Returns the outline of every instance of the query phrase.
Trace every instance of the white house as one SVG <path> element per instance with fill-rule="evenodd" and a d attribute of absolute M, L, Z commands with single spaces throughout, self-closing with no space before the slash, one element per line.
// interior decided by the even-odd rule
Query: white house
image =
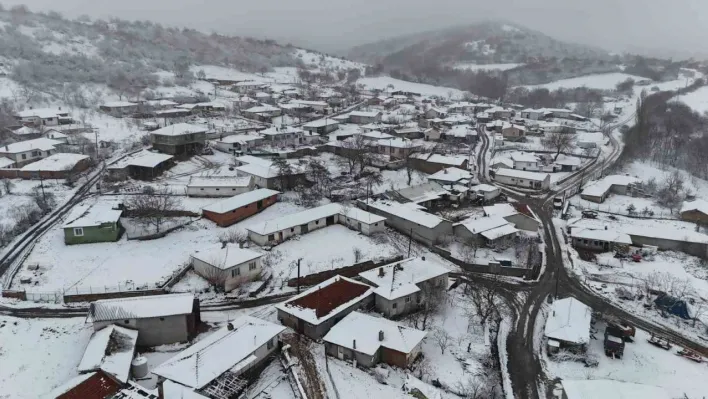
<path fill-rule="evenodd" d="M 550 175 L 547 173 L 542 173 L 518 170 L 514 169 L 499 169 L 494 172 L 494 180 L 500 183 L 513 186 L 535 189 L 545 190 L 550 188 Z"/>
<path fill-rule="evenodd" d="M 337 130 L 339 127 L 339 122 L 333 119 L 325 118 L 306 123 L 303 127 L 304 130 L 321 135 L 327 134 Z"/>
<path fill-rule="evenodd" d="M 511 154 L 511 158 L 514 164 L 514 169 L 527 171 L 537 171 L 539 168 L 539 161 L 537 157 L 533 154 L 524 152 L 515 152 Z"/>
<path fill-rule="evenodd" d="M 264 141 L 264 137 L 257 134 L 246 134 L 238 134 L 224 137 L 217 139 L 214 143 L 215 150 L 216 149 L 223 152 L 234 154 L 240 154 L 248 151 L 260 146 Z"/>
<path fill-rule="evenodd" d="M 493 245 L 507 241 L 517 236 L 518 230 L 513 224 L 501 217 L 497 216 L 486 216 L 474 219 L 470 218 L 466 219 L 461 222 L 454 225 L 454 232 L 455 236 L 473 240 L 479 244 L 486 244 Z"/>
<path fill-rule="evenodd" d="M 62 108 L 55 109 L 45 108 L 43 109 L 32 109 L 21 111 L 16 114 L 16 117 L 21 124 L 30 124 L 36 126 L 55 126 L 59 125 L 61 120 L 70 121 L 69 113 L 60 109 Z"/>
<path fill-rule="evenodd" d="M 58 152 L 56 147 L 60 146 L 62 142 L 45 138 L 36 138 L 38 139 L 29 140 L 6 145 L 0 148 L 0 157 L 4 157 L 13 161 L 15 167 L 21 167 L 37 160 L 45 158 Z"/>
<path fill-rule="evenodd" d="M 191 176 L 186 188 L 187 195 L 191 197 L 230 197 L 253 190 L 254 186 L 254 180 L 252 176 L 238 177 L 201 177 Z"/>
<path fill-rule="evenodd" d="M 202 249 L 191 255 L 191 263 L 196 273 L 225 292 L 229 292 L 247 282 L 257 279 L 260 275 L 262 271 L 261 258 L 263 254 L 249 249 L 226 245 L 224 248 L 220 246 Z"/>
<path fill-rule="evenodd" d="M 592 309 L 578 300 L 571 297 L 556 300 L 551 306 L 546 323 L 544 333 L 549 340 L 554 340 L 558 342 L 563 346 L 569 346 L 574 347 L 587 345 L 590 341 L 590 327 L 592 315 Z"/>
<path fill-rule="evenodd" d="M 303 129 L 287 126 L 286 126 L 284 127 L 271 127 L 259 132 L 264 138 L 264 143 L 275 146 L 297 145 L 303 142 Z"/>
<path fill-rule="evenodd" d="M 378 111 L 353 111 L 349 114 L 349 118 L 351 123 L 358 124 L 365 124 L 376 123 L 381 122 L 382 112 Z"/>
<path fill-rule="evenodd" d="M 474 192 L 477 198 L 482 198 L 486 201 L 490 201 L 499 196 L 501 192 L 499 188 L 492 185 L 486 184 L 479 184 L 471 187 L 471 191 Z"/>

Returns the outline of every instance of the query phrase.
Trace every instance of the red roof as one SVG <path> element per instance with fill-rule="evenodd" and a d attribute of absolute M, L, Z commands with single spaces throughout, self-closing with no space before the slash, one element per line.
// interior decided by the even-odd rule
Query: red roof
<path fill-rule="evenodd" d="M 515 208 L 518 213 L 523 214 L 532 218 L 534 218 L 534 216 L 530 209 L 529 209 L 528 205 L 514 202 L 510 204 Z"/>
<path fill-rule="evenodd" d="M 354 283 L 340 277 L 338 280 L 309 294 L 289 302 L 288 305 L 296 306 L 303 308 L 314 309 L 317 318 L 323 317 L 329 314 L 336 308 L 364 294 L 364 293 L 372 287 L 362 284 Z"/>
<path fill-rule="evenodd" d="M 90 377 L 59 396 L 55 399 L 104 399 L 113 395 L 118 392 L 121 385 L 102 371 L 100 370 Z"/>

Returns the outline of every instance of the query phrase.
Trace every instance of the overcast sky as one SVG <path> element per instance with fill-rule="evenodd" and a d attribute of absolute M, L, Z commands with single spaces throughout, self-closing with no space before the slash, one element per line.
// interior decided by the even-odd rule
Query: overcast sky
<path fill-rule="evenodd" d="M 0 0 L 3 5 L 26 4 L 32 11 L 55 10 L 70 18 L 85 14 L 95 18 L 120 18 L 150 20 L 168 25 L 186 26 L 209 32 L 266 37 L 327 51 L 334 51 L 392 36 L 469 23 L 486 19 L 505 19 L 540 31 L 559 39 L 594 45 L 614 51 L 657 50 L 666 54 L 672 52 L 708 54 L 708 1 L 704 0 L 356 0 L 59 0 Z"/>

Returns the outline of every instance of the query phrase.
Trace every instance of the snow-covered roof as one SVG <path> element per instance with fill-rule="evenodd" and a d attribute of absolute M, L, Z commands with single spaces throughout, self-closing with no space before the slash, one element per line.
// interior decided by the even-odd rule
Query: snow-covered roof
<path fill-rule="evenodd" d="M 600 197 L 609 191 L 613 185 L 624 186 L 638 182 L 641 180 L 632 176 L 618 175 L 609 175 L 588 185 L 582 190 L 581 195 L 597 196 Z"/>
<path fill-rule="evenodd" d="M 130 107 L 137 106 L 138 104 L 130 102 L 124 101 L 115 101 L 113 102 L 107 102 L 101 105 L 102 107 L 111 108 L 117 108 Z"/>
<path fill-rule="evenodd" d="M 563 154 L 560 154 L 558 158 L 554 161 L 555 164 L 560 165 L 579 166 L 581 163 L 581 159 L 576 157 L 567 156 Z"/>
<path fill-rule="evenodd" d="M 222 270 L 226 270 L 261 257 L 264 254 L 245 248 L 239 248 L 238 246 L 228 245 L 222 248 L 222 245 L 215 245 L 210 247 L 201 249 L 192 254 L 192 257 Z"/>
<path fill-rule="evenodd" d="M 149 106 L 170 106 L 170 107 L 178 105 L 176 102 L 164 99 L 160 99 L 162 100 L 150 100 L 145 103 Z"/>
<path fill-rule="evenodd" d="M 233 187 L 249 187 L 252 181 L 252 177 L 200 177 L 192 176 L 189 181 L 186 187 L 199 188 L 224 187 L 230 188 Z"/>
<path fill-rule="evenodd" d="M 93 333 L 86 348 L 83 356 L 78 367 L 78 371 L 82 373 L 87 372 L 96 371 L 100 369 L 113 376 L 119 381 L 123 383 L 127 382 L 138 336 L 138 331 L 114 325 L 109 325 L 100 330 Z"/>
<path fill-rule="evenodd" d="M 55 388 L 50 392 L 42 397 L 45 399 L 56 399 L 60 397 L 79 397 L 83 398 L 86 393 L 92 394 L 96 397 L 110 397 L 118 391 L 120 384 L 115 381 L 104 372 L 93 372 L 79 375 L 71 379 L 65 383 Z"/>
<path fill-rule="evenodd" d="M 31 135 L 38 135 L 42 133 L 42 130 L 34 127 L 28 126 L 21 126 L 23 127 L 17 129 L 13 131 L 13 134 L 18 136 Z"/>
<path fill-rule="evenodd" d="M 20 170 L 31 171 L 67 171 L 72 169 L 81 161 L 89 159 L 89 156 L 79 154 L 67 153 L 58 153 L 24 166 Z"/>
<path fill-rule="evenodd" d="M 266 136 L 274 136 L 286 134 L 298 133 L 302 133 L 304 131 L 300 128 L 289 126 L 281 127 L 277 127 L 273 126 L 273 127 L 268 128 L 261 131 L 259 133 Z"/>
<path fill-rule="evenodd" d="M 445 132 L 445 135 L 454 137 L 463 138 L 470 136 L 476 136 L 478 135 L 477 131 L 469 126 L 465 125 L 456 125 L 450 129 Z"/>
<path fill-rule="evenodd" d="M 377 117 L 378 115 L 382 114 L 381 111 L 352 111 L 349 116 L 362 117 Z"/>
<path fill-rule="evenodd" d="M 375 355 L 381 346 L 399 352 L 409 354 L 425 338 L 426 332 L 405 326 L 381 317 L 376 317 L 354 311 L 346 316 L 333 327 L 324 337 L 324 341 L 371 356 Z M 383 333 L 383 340 L 379 339 Z"/>
<path fill-rule="evenodd" d="M 349 278 L 337 275 L 280 304 L 275 305 L 276 308 L 313 325 L 318 325 L 363 300 L 373 293 L 374 288 L 370 286 Z"/>
<path fill-rule="evenodd" d="M 95 322 L 130 319 L 141 319 L 148 318 L 190 314 L 193 309 L 194 299 L 194 295 L 190 293 L 183 293 L 179 294 L 171 294 L 137 297 L 114 299 L 108 299 L 95 301 L 90 304 L 87 320 L 90 322 Z"/>
<path fill-rule="evenodd" d="M 499 167 L 500 164 L 509 167 L 507 168 L 512 168 L 514 167 L 514 163 L 515 162 L 510 159 L 504 158 L 498 158 L 493 160 L 492 165 L 494 167 Z"/>
<path fill-rule="evenodd" d="M 430 180 L 434 180 L 446 182 L 457 182 L 463 180 L 472 178 L 472 174 L 468 171 L 453 167 L 449 167 L 441 170 L 427 177 Z"/>
<path fill-rule="evenodd" d="M 497 191 L 500 189 L 497 187 L 492 185 L 486 184 L 481 184 L 471 187 L 472 191 L 479 192 L 492 192 Z"/>
<path fill-rule="evenodd" d="M 506 217 L 517 214 L 517 210 L 510 204 L 506 203 L 500 203 L 489 206 L 484 206 L 483 210 L 486 216 L 495 216 L 503 218 Z"/>
<path fill-rule="evenodd" d="M 262 139 L 262 136 L 255 134 L 237 134 L 235 135 L 227 136 L 217 140 L 217 142 L 224 143 L 242 143 L 242 144 L 257 140 Z"/>
<path fill-rule="evenodd" d="M 400 218 L 428 228 L 434 228 L 445 220 L 438 216 L 425 212 L 421 210 L 422 207 L 413 203 L 407 203 L 403 204 L 390 201 L 369 201 L 367 204 L 372 208 L 395 216 Z"/>
<path fill-rule="evenodd" d="M 16 162 L 6 157 L 0 157 L 0 168 L 5 168 L 10 166 L 14 164 Z"/>
<path fill-rule="evenodd" d="M 109 169 L 123 169 L 129 166 L 134 166 L 150 168 L 154 168 L 164 162 L 173 158 L 171 155 L 148 151 L 147 148 L 141 151 L 127 156 L 112 164 L 107 167 Z"/>
<path fill-rule="evenodd" d="M 405 260 L 382 266 L 365 272 L 359 273 L 359 276 L 376 286 L 374 293 L 389 300 L 399 298 L 419 291 L 417 284 L 448 274 L 449 270 L 436 263 L 418 258 L 410 258 Z"/>
<path fill-rule="evenodd" d="M 538 159 L 535 154 L 523 152 L 515 152 L 511 154 L 511 159 L 516 162 L 521 162 L 534 163 L 538 162 Z"/>
<path fill-rule="evenodd" d="M 590 325 L 592 313 L 591 308 L 573 297 L 563 298 L 552 303 L 545 326 L 545 333 L 546 337 L 561 341 L 579 344 L 585 344 L 589 342 L 590 336 Z"/>
<path fill-rule="evenodd" d="M 332 203 L 309 209 L 304 211 L 284 216 L 249 226 L 246 229 L 260 235 L 267 235 L 290 228 L 335 215 L 341 215 L 366 224 L 371 224 L 381 222 L 387 220 L 383 217 L 365 211 L 355 207 L 347 207 L 336 203 Z"/>
<path fill-rule="evenodd" d="M 469 230 L 472 234 L 480 234 L 486 231 L 497 228 L 502 226 L 511 225 L 513 228 L 513 225 L 502 217 L 500 216 L 485 216 L 474 219 L 470 218 L 466 219 L 458 223 L 458 225 L 462 225 Z"/>
<path fill-rule="evenodd" d="M 411 149 L 420 147 L 421 146 L 410 140 L 405 139 L 401 138 L 392 138 L 390 139 L 378 140 L 378 145 L 381 146 L 396 148 L 411 148 Z"/>
<path fill-rule="evenodd" d="M 260 201 L 280 193 L 279 191 L 263 188 L 236 195 L 232 197 L 221 200 L 201 208 L 206 211 L 220 214 L 230 212 L 241 207 Z"/>
<path fill-rule="evenodd" d="M 443 188 L 438 182 L 429 182 L 397 190 L 396 192 L 410 201 L 418 204 L 432 200 L 437 200 L 448 194 L 448 191 Z"/>
<path fill-rule="evenodd" d="M 518 178 L 530 180 L 535 181 L 543 181 L 549 177 L 549 173 L 542 173 L 526 171 L 519 170 L 513 169 L 502 168 L 495 171 L 495 176 L 501 176 Z"/>
<path fill-rule="evenodd" d="M 337 125 L 340 123 L 339 122 L 330 118 L 323 118 L 325 119 L 321 119 L 309 122 L 302 126 L 305 128 L 315 128 L 328 126 L 333 125 Z"/>
<path fill-rule="evenodd" d="M 257 360 L 254 352 L 262 346 L 285 330 L 285 327 L 250 316 L 244 316 L 229 323 L 163 363 L 154 369 L 153 373 L 183 385 L 198 389 L 202 388 L 227 371 L 238 374 Z"/>
<path fill-rule="evenodd" d="M 614 230 L 596 229 L 587 229 L 573 228 L 571 231 L 570 236 L 574 238 L 593 240 L 597 240 L 607 242 L 630 245 L 632 244 L 631 238 L 628 234 Z"/>
<path fill-rule="evenodd" d="M 114 204 L 106 202 L 98 202 L 87 208 L 76 218 L 75 218 L 63 226 L 63 228 L 90 227 L 99 226 L 105 223 L 115 223 L 119 220 L 123 210 L 114 209 Z"/>
<path fill-rule="evenodd" d="M 655 386 L 619 381 L 602 379 L 584 380 L 575 380 L 563 379 L 562 383 L 566 399 L 595 399 L 599 398 L 606 399 L 667 399 L 672 396 L 663 388 Z"/>
<path fill-rule="evenodd" d="M 51 139 L 67 139 L 69 136 L 53 129 L 47 129 L 49 130 L 45 130 L 45 137 Z"/>
<path fill-rule="evenodd" d="M 301 100 L 292 100 L 291 103 L 296 103 L 304 105 L 313 106 L 327 107 L 329 105 L 325 102 L 321 101 Z"/>
<path fill-rule="evenodd" d="M 687 201 L 683 203 L 680 213 L 692 211 L 697 211 L 708 215 L 708 201 L 707 201 L 701 199 L 697 199 L 693 201 Z"/>
<path fill-rule="evenodd" d="M 165 380 L 162 385 L 162 388 L 165 398 L 192 399 L 208 399 L 207 397 L 200 394 L 196 392 L 191 388 L 185 386 L 174 382 L 170 380 Z"/>
<path fill-rule="evenodd" d="M 189 134 L 202 133 L 206 133 L 207 129 L 201 126 L 184 123 L 180 123 L 176 124 L 173 124 L 151 132 L 152 135 L 171 136 L 179 136 Z"/>
<path fill-rule="evenodd" d="M 427 153 L 423 154 L 415 154 L 414 156 L 415 158 L 425 160 L 432 163 L 436 163 L 445 165 L 456 166 L 461 166 L 468 160 L 467 156 L 454 155 L 432 154 Z"/>
<path fill-rule="evenodd" d="M 277 177 L 281 175 L 279 168 L 273 164 L 268 160 L 260 160 L 260 162 L 249 163 L 236 167 L 237 171 L 250 175 L 268 179 Z M 302 169 L 296 165 L 291 165 L 291 167 L 293 174 L 300 174 L 304 173 Z"/>
<path fill-rule="evenodd" d="M 576 134 L 576 141 L 582 143 L 597 143 L 604 142 L 605 136 L 600 132 L 581 132 Z"/>
<path fill-rule="evenodd" d="M 484 231 L 479 234 L 489 240 L 495 240 L 499 238 L 518 233 L 518 231 L 512 223 L 504 225 Z"/>
<path fill-rule="evenodd" d="M 45 151 L 54 150 L 56 146 L 63 144 L 58 141 L 45 138 L 36 138 L 36 139 L 18 142 L 10 144 L 4 146 L 0 146 L 0 153 L 5 153 L 14 154 L 26 152 L 30 151 L 35 150 Z"/>
<path fill-rule="evenodd" d="M 59 109 L 49 108 L 44 108 L 40 109 L 30 109 L 17 112 L 17 116 L 21 118 L 25 118 L 36 117 L 44 119 L 50 118 L 54 118 L 68 114 L 68 112 Z"/>
<path fill-rule="evenodd" d="M 361 134 L 361 136 L 369 139 L 378 140 L 384 140 L 389 139 L 394 137 L 393 135 L 386 133 L 381 132 L 377 130 L 371 130 L 373 131 L 366 132 Z"/>

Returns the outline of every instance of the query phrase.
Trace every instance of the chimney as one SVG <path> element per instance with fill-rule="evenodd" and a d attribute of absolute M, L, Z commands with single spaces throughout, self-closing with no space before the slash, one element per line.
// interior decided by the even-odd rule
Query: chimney
<path fill-rule="evenodd" d="M 383 341 L 384 339 L 384 334 L 383 330 L 380 330 L 379 333 L 379 337 L 378 335 L 379 341 Z"/>
<path fill-rule="evenodd" d="M 356 349 L 356 340 L 354 339 L 353 341 L 352 348 L 355 349 Z"/>
<path fill-rule="evenodd" d="M 381 267 L 379 270 L 379 277 L 383 277 L 385 274 L 384 267 Z"/>
<path fill-rule="evenodd" d="M 424 262 L 425 260 L 425 256 L 422 256 L 421 258 Z"/>
<path fill-rule="evenodd" d="M 228 331 L 233 331 L 234 329 L 234 328 L 233 324 L 229 322 L 228 324 L 227 322 L 227 327 Z"/>

